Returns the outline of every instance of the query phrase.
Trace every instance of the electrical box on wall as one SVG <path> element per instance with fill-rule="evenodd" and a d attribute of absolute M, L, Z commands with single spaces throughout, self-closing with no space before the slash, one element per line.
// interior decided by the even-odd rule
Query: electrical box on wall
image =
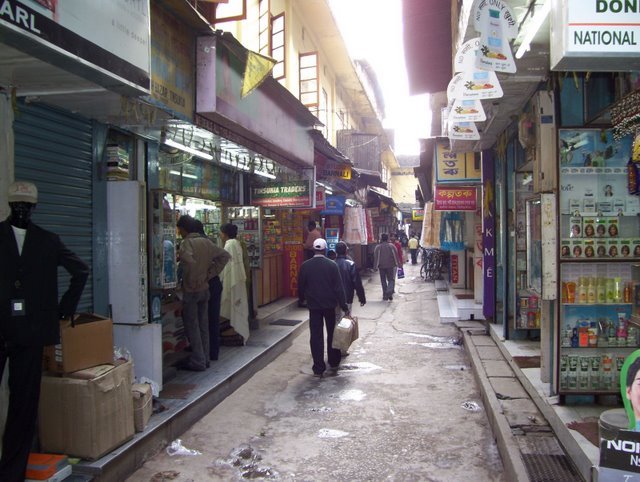
<path fill-rule="evenodd" d="M 555 101 L 553 92 L 539 91 L 534 95 L 533 102 L 535 117 L 537 137 L 536 139 L 534 163 L 534 193 L 551 192 L 557 190 L 557 179 L 556 144 L 557 140 L 556 131 Z"/>

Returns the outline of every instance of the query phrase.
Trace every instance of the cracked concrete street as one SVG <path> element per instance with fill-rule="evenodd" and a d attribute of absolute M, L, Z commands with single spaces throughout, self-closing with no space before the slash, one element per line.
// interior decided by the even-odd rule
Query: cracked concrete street
<path fill-rule="evenodd" d="M 310 481 L 370 481 L 385 480 L 408 481 L 504 481 L 502 465 L 469 363 L 455 326 L 439 323 L 435 284 L 422 281 L 419 276 L 419 265 L 405 267 L 406 278 L 397 281 L 394 302 L 383 301 L 378 276 L 375 272 L 365 287 L 368 302 L 364 308 L 354 303 L 354 313 L 360 321 L 360 338 L 352 345 L 349 356 L 344 358 L 337 377 L 317 379 L 311 376 L 311 359 L 306 328 L 290 348 L 231 395 L 180 437 L 185 448 L 200 451 L 199 455 L 168 455 L 164 449 L 148 460 L 128 481 L 191 481 L 260 479 Z"/>

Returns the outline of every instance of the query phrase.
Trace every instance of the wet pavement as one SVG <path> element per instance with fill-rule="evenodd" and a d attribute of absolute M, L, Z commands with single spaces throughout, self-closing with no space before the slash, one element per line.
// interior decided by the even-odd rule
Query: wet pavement
<path fill-rule="evenodd" d="M 455 325 L 439 323 L 435 284 L 422 281 L 417 275 L 419 267 L 407 265 L 405 279 L 397 281 L 393 302 L 384 302 L 376 273 L 366 285 L 368 303 L 365 307 L 353 306 L 360 323 L 360 339 L 353 344 L 336 377 L 313 378 L 307 330 L 302 333 L 284 353 L 256 374 L 180 437 L 180 446 L 186 450 L 169 453 L 164 447 L 127 480 L 131 481 L 279 480 L 319 481 L 330 480 L 411 480 L 449 481 L 454 480 L 505 481 L 502 464 L 460 334 Z"/>

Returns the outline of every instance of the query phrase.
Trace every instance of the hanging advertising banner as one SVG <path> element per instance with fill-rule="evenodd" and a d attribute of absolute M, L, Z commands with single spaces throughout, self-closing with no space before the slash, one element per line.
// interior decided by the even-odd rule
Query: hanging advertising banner
<path fill-rule="evenodd" d="M 496 246 L 495 229 L 496 225 L 495 216 L 496 211 L 494 193 L 494 161 L 492 149 L 482 150 L 482 236 L 483 256 L 482 260 L 483 268 L 483 313 L 486 319 L 495 317 L 495 305 L 496 299 L 495 286 Z"/>
<path fill-rule="evenodd" d="M 503 90 L 495 72 L 491 71 L 473 70 L 474 71 L 464 72 L 462 82 L 461 93 L 462 99 L 490 99 L 503 97 Z"/>
<path fill-rule="evenodd" d="M 424 219 L 424 209 L 422 208 L 412 208 L 411 216 L 411 220 L 414 221 L 423 221 Z"/>
<path fill-rule="evenodd" d="M 462 93 L 465 73 L 476 71 L 475 61 L 480 45 L 480 36 L 466 41 L 460 48 L 456 54 L 454 64 L 454 68 L 456 72 L 463 72 L 463 74 L 457 74 L 451 81 L 447 90 L 447 98 L 451 107 L 451 111 L 449 117 L 449 122 L 481 122 L 487 119 L 482 103 L 479 99 L 462 99 Z"/>
<path fill-rule="evenodd" d="M 39 1 L 35 0 L 2 0 L 0 8 L 0 36 L 4 42 L 28 53 L 32 53 L 55 65 L 73 63 L 77 74 L 109 88 L 124 87 L 133 95 L 148 94 L 150 85 L 150 23 L 149 0 L 130 1 L 124 0 L 114 0 L 107 2 L 90 2 L 78 0 Z"/>
<path fill-rule="evenodd" d="M 435 185 L 434 208 L 437 211 L 475 211 L 477 206 L 477 191 L 476 187 L 446 187 Z"/>
<path fill-rule="evenodd" d="M 326 198 L 325 208 L 321 211 L 321 215 L 344 215 L 345 205 L 346 201 L 346 197 L 342 195 L 327 195 Z"/>
<path fill-rule="evenodd" d="M 518 33 L 518 23 L 515 15 L 511 8 L 506 2 L 498 0 L 482 1 L 478 3 L 474 23 L 475 28 L 480 34 L 480 43 L 475 61 L 475 66 L 480 69 L 506 73 L 513 73 L 517 71 L 509 40 L 515 38 Z"/>
<path fill-rule="evenodd" d="M 339 228 L 326 228 L 325 231 L 325 239 L 327 243 L 327 250 L 331 250 L 335 251 L 337 242 L 339 241 Z"/>
<path fill-rule="evenodd" d="M 486 120 L 486 115 L 484 109 L 480 100 L 474 99 L 465 100 L 463 99 L 455 99 L 449 115 L 449 121 L 453 123 L 466 122 L 481 122 Z"/>
<path fill-rule="evenodd" d="M 640 66 L 640 7 L 637 1 L 609 0 L 559 0 L 551 11 L 550 70 L 562 71 L 572 71 L 576 70 L 602 72 L 638 70 Z"/>
<path fill-rule="evenodd" d="M 273 207 L 307 208 L 312 207 L 312 196 L 311 181 L 307 180 L 301 180 L 282 183 L 270 183 L 259 186 L 255 186 L 251 188 L 251 204 L 255 206 Z"/>
<path fill-rule="evenodd" d="M 480 165 L 476 161 L 476 157 L 473 152 L 455 153 L 451 151 L 448 147 L 442 144 L 436 144 L 436 182 L 441 184 L 450 183 L 468 184 L 481 181 L 481 176 Z"/>
<path fill-rule="evenodd" d="M 449 130 L 448 135 L 449 139 L 456 140 L 479 140 L 480 138 L 477 128 L 474 122 L 451 122 L 449 125 Z"/>

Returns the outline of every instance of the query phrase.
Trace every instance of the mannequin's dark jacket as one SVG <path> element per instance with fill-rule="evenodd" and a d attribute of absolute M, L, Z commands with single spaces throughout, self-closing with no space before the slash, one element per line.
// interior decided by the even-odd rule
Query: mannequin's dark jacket
<path fill-rule="evenodd" d="M 358 300 L 362 303 L 366 303 L 365 291 L 358 271 L 355 262 L 344 255 L 338 255 L 335 261 L 338 266 L 343 283 L 347 303 L 352 305 L 354 297 L 354 289 L 357 294 Z"/>
<path fill-rule="evenodd" d="M 59 343 L 59 319 L 74 315 L 89 273 L 89 267 L 65 246 L 57 235 L 32 223 L 28 224 L 21 256 L 19 253 L 12 227 L 8 221 L 0 222 L 0 338 L 7 344 L 19 346 L 45 346 Z M 58 266 L 63 267 L 71 276 L 68 288 L 59 303 L 58 290 Z M 11 305 L 13 300 L 24 300 L 25 310 L 24 315 L 12 315 Z"/>

